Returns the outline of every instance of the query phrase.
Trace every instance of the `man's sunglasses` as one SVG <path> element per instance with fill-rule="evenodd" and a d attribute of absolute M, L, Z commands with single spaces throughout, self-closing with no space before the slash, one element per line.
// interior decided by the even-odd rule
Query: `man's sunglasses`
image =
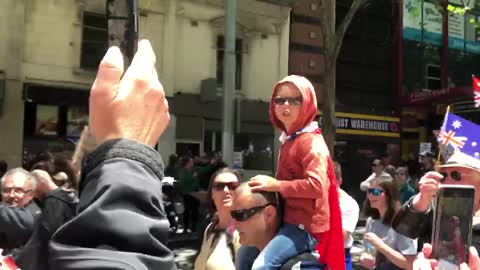
<path fill-rule="evenodd" d="M 452 171 L 451 173 L 450 171 L 450 176 L 453 180 L 458 181 L 462 180 L 462 173 L 458 171 Z M 447 178 L 449 174 L 446 172 L 440 172 L 440 173 L 443 177 L 443 178 L 442 182 L 443 181 Z"/>
<path fill-rule="evenodd" d="M 223 191 L 227 186 L 230 191 L 237 189 L 235 188 L 238 188 L 239 184 L 238 182 L 231 182 L 227 183 L 217 182 L 218 183 L 214 183 L 212 187 L 217 191 Z"/>
<path fill-rule="evenodd" d="M 374 196 L 380 196 L 383 192 L 384 194 L 384 191 L 380 189 L 374 188 L 370 188 L 372 189 L 368 189 L 368 194 L 370 194 Z"/>
<path fill-rule="evenodd" d="M 302 97 L 275 97 L 273 100 L 274 104 L 277 105 L 284 105 L 286 101 L 290 105 L 301 105 L 302 101 Z"/>
<path fill-rule="evenodd" d="M 268 206 L 272 205 L 276 205 L 274 204 L 271 203 L 261 206 L 254 207 L 246 209 L 238 210 L 233 210 L 230 212 L 233 219 L 237 221 L 242 222 L 247 220 L 257 213 L 258 213 Z"/>

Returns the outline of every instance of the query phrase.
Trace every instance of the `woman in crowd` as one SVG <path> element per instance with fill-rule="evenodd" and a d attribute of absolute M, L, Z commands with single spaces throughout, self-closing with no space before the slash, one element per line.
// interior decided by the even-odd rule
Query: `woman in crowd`
<path fill-rule="evenodd" d="M 215 172 L 211 178 L 208 189 L 208 206 L 213 216 L 211 223 L 207 227 L 204 234 L 203 241 L 200 252 L 195 262 L 194 270 L 235 270 L 235 263 L 236 253 L 239 247 L 239 238 L 238 233 L 235 229 L 235 225 L 230 215 L 230 209 L 232 201 L 232 191 L 238 187 L 240 180 L 239 174 L 233 170 L 226 167 Z"/>
<path fill-rule="evenodd" d="M 364 205 L 364 214 L 368 217 L 364 242 L 367 252 L 361 255 L 360 264 L 367 269 L 386 270 L 407 269 L 414 259 L 417 252 L 417 241 L 406 237 L 395 232 L 391 226 L 393 218 L 400 207 L 398 195 L 398 190 L 396 184 L 390 176 L 377 176 L 370 184 L 368 191 L 367 199 Z"/>

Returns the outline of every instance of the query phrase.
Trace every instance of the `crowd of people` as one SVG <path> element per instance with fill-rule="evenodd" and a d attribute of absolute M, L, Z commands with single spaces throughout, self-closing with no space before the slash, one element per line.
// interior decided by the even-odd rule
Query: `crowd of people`
<path fill-rule="evenodd" d="M 148 41 L 142 40 L 130 67 L 124 72 L 122 52 L 116 47 L 110 48 L 102 61 L 90 95 L 89 127 L 85 130 L 73 158 L 55 157 L 46 152 L 38 155 L 26 167 L 7 170 L 5 162 L 1 162 L 0 245 L 1 251 L 23 269 L 176 269 L 173 253 L 168 247 L 169 225 L 162 200 L 162 180 L 165 174 L 179 180 L 177 184 L 188 209 L 184 223 L 186 232 L 196 230 L 198 201 L 194 193 L 206 189 L 205 203 L 209 206 L 210 220 L 204 232 L 201 248 L 195 262 L 194 270 L 237 269 L 351 269 L 352 234 L 360 215 L 360 208 L 355 200 L 342 189 L 342 170 L 340 164 L 332 160 L 315 117 L 317 112 L 316 91 L 306 78 L 294 75 L 288 76 L 274 85 L 270 105 L 270 118 L 273 126 L 282 132 L 278 167 L 274 176 L 260 175 L 245 179 L 236 171 L 229 168 L 217 158 L 197 160 L 189 156 L 171 157 L 166 169 L 161 156 L 154 148 L 169 123 L 168 103 L 155 69 L 155 55 Z M 423 172 L 413 171 L 414 163 L 396 168 L 379 158 L 372 161 L 372 175 L 359 186 L 368 193 L 363 212 L 367 219 L 364 241 L 366 249 L 359 262 L 366 269 L 436 269 L 436 260 L 429 259 L 431 246 L 419 246 L 419 242 L 430 243 L 429 236 L 432 200 L 442 183 L 473 185 L 477 191 L 475 198 L 475 213 L 480 210 L 480 161 L 455 154 L 435 172 L 432 153 L 422 153 Z M 459 261 L 462 269 L 480 269 L 480 260 L 477 253 L 479 228 L 474 217 L 473 238 L 468 263 Z M 87 148 L 85 136 L 96 142 Z"/>

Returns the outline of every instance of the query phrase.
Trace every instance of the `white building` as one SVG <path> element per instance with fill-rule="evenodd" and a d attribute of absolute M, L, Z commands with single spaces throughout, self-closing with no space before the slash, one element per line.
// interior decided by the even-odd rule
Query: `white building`
<path fill-rule="evenodd" d="M 0 83 L 0 159 L 6 159 L 12 167 L 20 165 L 25 152 L 32 153 L 49 148 L 54 151 L 74 147 L 70 140 L 74 140 L 78 130 L 87 120 L 89 90 L 94 78 L 97 66 L 106 49 L 106 39 L 105 0 L 0 0 L 0 79 L 4 84 Z M 168 96 L 173 117 L 169 128 L 160 141 L 158 148 L 164 157 L 176 152 L 182 153 L 190 149 L 194 154 L 221 150 L 221 83 L 222 73 L 224 0 L 140 0 L 140 37 L 150 39 L 157 55 L 157 69 Z M 291 1 L 242 0 L 238 2 L 237 21 L 237 86 L 235 151 L 251 148 L 259 155 L 244 166 L 254 169 L 272 169 L 273 159 L 257 158 L 274 148 L 274 133 L 268 118 L 268 103 L 273 84 L 288 73 L 289 20 L 290 9 L 286 3 Z"/>

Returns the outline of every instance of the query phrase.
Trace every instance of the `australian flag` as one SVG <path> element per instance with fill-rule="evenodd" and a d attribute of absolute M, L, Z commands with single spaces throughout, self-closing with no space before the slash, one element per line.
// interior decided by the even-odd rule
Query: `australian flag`
<path fill-rule="evenodd" d="M 475 158 L 480 159 L 480 126 L 469 121 L 459 116 L 452 113 L 448 112 L 445 117 L 443 125 L 438 135 L 438 141 L 447 148 L 452 148 L 456 151 L 459 151 L 465 154 Z"/>

